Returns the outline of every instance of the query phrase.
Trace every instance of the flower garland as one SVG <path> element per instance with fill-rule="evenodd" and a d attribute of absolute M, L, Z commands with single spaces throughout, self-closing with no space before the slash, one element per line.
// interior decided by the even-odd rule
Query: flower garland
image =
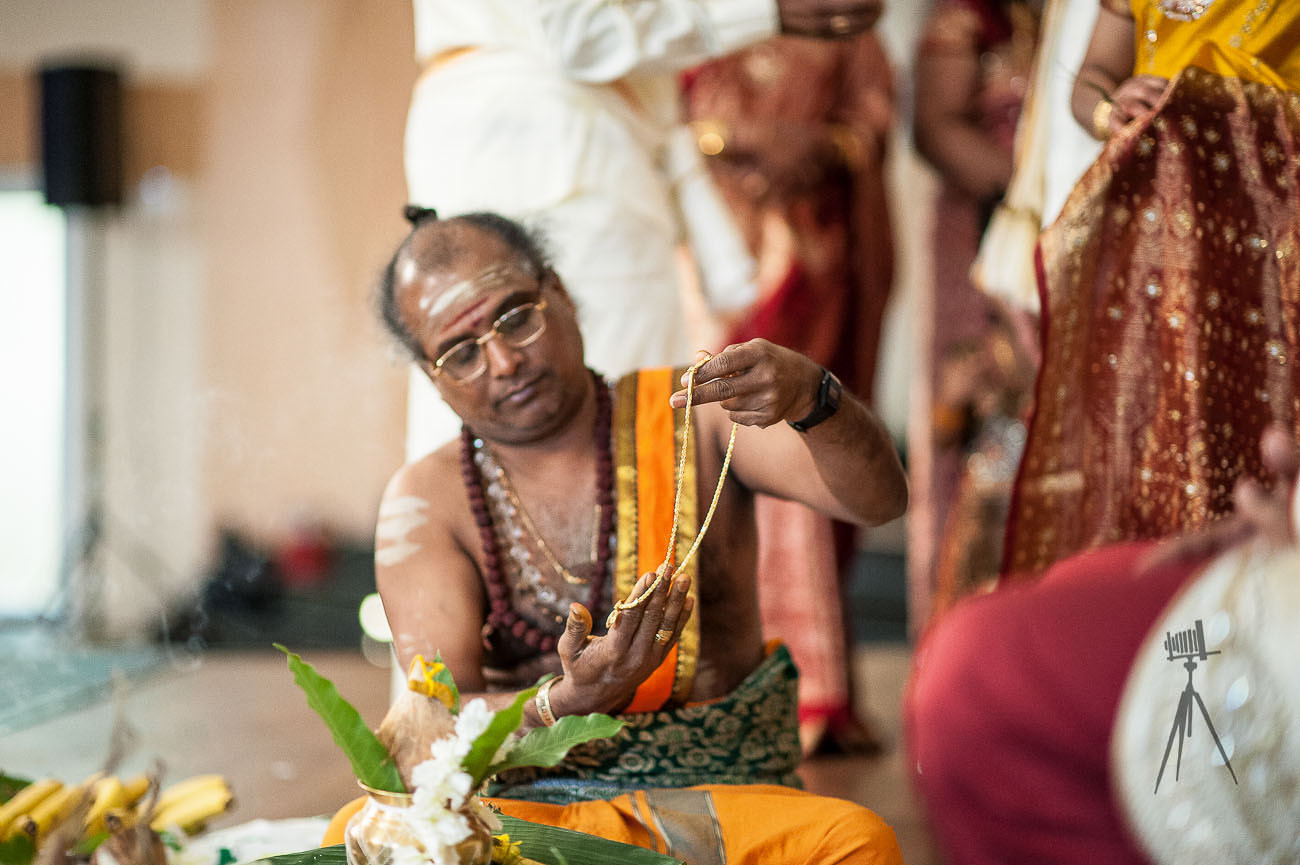
<path fill-rule="evenodd" d="M 412 769 L 412 804 L 402 811 L 402 817 L 418 845 L 394 847 L 393 865 L 422 865 L 457 861 L 456 847 L 472 835 L 469 813 L 473 813 L 495 833 L 501 830 L 501 824 L 494 813 L 475 795 L 475 781 L 463 767 L 472 745 L 487 729 L 495 715 L 480 697 L 465 703 L 456 717 L 453 736 L 435 740 L 430 747 L 431 757 Z M 518 738 L 511 733 L 498 749 L 492 763 L 504 762 Z"/>

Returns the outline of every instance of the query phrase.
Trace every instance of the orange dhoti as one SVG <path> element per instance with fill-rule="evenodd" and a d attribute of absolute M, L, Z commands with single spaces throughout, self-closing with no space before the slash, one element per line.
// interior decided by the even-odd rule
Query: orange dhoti
<path fill-rule="evenodd" d="M 893 830 L 873 812 L 855 804 L 783 787 L 764 785 L 707 785 L 689 788 L 640 790 L 608 800 L 580 802 L 564 805 L 497 799 L 487 800 L 505 814 L 538 823 L 561 827 L 647 848 L 679 858 L 692 865 L 811 865 L 903 863 Z"/>

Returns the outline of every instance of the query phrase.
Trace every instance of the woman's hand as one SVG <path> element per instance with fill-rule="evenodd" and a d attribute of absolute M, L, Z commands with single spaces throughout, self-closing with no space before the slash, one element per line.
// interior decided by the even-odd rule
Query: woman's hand
<path fill-rule="evenodd" d="M 1113 135 L 1134 119 L 1152 110 L 1162 97 L 1169 83 L 1168 79 L 1151 75 L 1141 75 L 1131 77 L 1121 82 L 1108 96 L 1112 107 L 1109 118 L 1109 133 Z"/>

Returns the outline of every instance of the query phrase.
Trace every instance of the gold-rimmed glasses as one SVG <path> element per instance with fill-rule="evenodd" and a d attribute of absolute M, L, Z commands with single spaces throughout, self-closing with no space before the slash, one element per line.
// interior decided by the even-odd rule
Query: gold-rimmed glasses
<path fill-rule="evenodd" d="M 505 312 L 494 321 L 488 331 L 479 337 L 466 339 L 449 348 L 432 365 L 433 375 L 444 374 L 457 383 L 465 383 L 478 377 L 487 369 L 488 363 L 485 346 L 493 337 L 499 337 L 504 344 L 512 348 L 523 348 L 536 341 L 546 330 L 545 310 L 548 303 L 544 296 L 537 300 L 521 304 Z"/>

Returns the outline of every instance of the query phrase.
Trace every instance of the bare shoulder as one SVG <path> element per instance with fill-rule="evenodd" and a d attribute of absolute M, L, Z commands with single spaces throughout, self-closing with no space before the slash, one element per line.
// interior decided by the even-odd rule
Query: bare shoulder
<path fill-rule="evenodd" d="M 445 500 L 451 491 L 459 492 L 461 502 L 465 501 L 460 465 L 460 446 L 459 439 L 446 444 L 418 459 L 404 464 L 391 477 L 383 495 L 385 501 L 411 496 L 429 499 Z"/>

